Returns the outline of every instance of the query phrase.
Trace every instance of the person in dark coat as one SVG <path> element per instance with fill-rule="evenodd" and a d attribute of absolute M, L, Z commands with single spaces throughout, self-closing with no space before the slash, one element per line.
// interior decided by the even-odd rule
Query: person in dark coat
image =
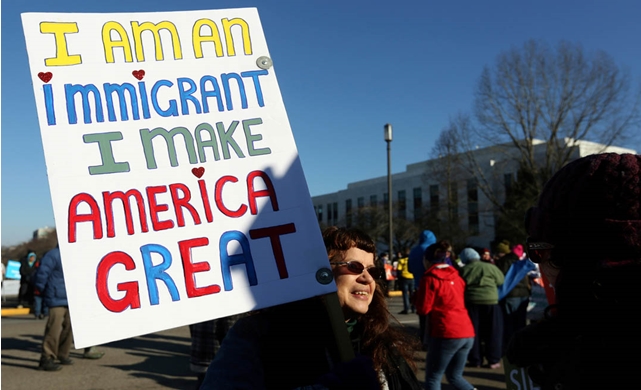
<path fill-rule="evenodd" d="M 49 309 L 49 315 L 45 330 L 39 369 L 47 371 L 56 371 L 62 368 L 60 364 L 69 365 L 74 362 L 69 358 L 69 354 L 73 339 L 65 284 L 59 248 L 56 247 L 45 254 L 41 261 L 40 267 L 36 275 L 35 288 L 39 291 L 44 292 L 45 302 Z M 59 360 L 59 364 L 55 363 L 55 359 Z"/>
<path fill-rule="evenodd" d="M 426 269 L 423 261 L 426 249 L 437 242 L 436 237 L 432 231 L 428 230 L 424 230 L 419 237 L 419 243 L 411 249 L 408 260 L 409 272 L 416 276 L 414 280 L 415 285 L 413 289 L 417 290 L 419 286 L 421 276 L 425 273 Z M 419 334 L 423 335 L 425 331 L 426 321 L 426 316 L 417 313 L 419 318 Z"/>
<path fill-rule="evenodd" d="M 543 390 L 554 389 L 637 389 L 641 364 L 641 338 L 638 333 L 641 328 L 641 290 L 638 285 L 641 278 L 641 155 L 607 153 L 587 156 L 571 162 L 557 172 L 546 184 L 536 205 L 527 212 L 525 225 L 528 236 L 526 247 L 530 260 L 538 264 L 555 291 L 555 304 L 547 308 L 544 319 L 515 333 L 508 347 L 506 357 L 514 365 L 525 368 L 531 380 Z"/>
<path fill-rule="evenodd" d="M 528 276 L 526 274 L 499 303 L 503 313 L 503 346 L 507 347 L 509 341 L 515 332 L 525 327 L 527 322 L 527 309 L 529 304 L 531 292 L 531 284 Z M 509 242 L 503 241 L 497 247 L 498 257 L 495 264 L 501 271 L 506 276 L 511 266 L 520 261 L 528 261 L 520 258 L 523 253 L 522 247 L 519 244 L 510 250 Z"/>
<path fill-rule="evenodd" d="M 34 302 L 33 277 L 37 269 L 36 264 L 37 256 L 30 248 L 27 255 L 21 262 L 19 271 L 21 276 L 20 283 L 19 295 L 18 299 L 19 303 L 19 307 L 26 306 L 32 306 Z"/>
<path fill-rule="evenodd" d="M 381 268 L 376 266 L 376 246 L 370 237 L 356 229 L 330 227 L 322 232 L 336 283 L 338 299 L 356 358 L 341 364 L 327 312 L 320 296 L 266 309 L 238 320 L 230 330 L 207 372 L 201 389 L 277 389 L 314 388 L 417 390 L 422 388 L 414 373 L 415 367 L 413 356 L 418 347 L 418 341 L 402 330 L 390 324 L 390 316 L 379 277 Z"/>

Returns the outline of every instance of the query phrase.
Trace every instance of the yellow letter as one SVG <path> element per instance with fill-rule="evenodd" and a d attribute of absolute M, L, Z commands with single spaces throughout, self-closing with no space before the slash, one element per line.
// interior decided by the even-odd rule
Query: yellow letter
<path fill-rule="evenodd" d="M 158 61 L 163 61 L 164 59 L 159 31 L 164 28 L 170 32 L 172 39 L 172 44 L 174 55 L 174 59 L 182 59 L 182 55 L 180 41 L 175 25 L 172 23 L 167 21 L 163 21 L 157 24 L 154 24 L 150 22 L 145 22 L 141 24 L 135 21 L 131 22 L 135 46 L 136 57 L 138 62 L 142 62 L 145 60 L 144 55 L 141 34 L 143 31 L 147 30 L 152 32 L 154 36 L 156 59 Z"/>
<path fill-rule="evenodd" d="M 56 57 L 45 59 L 45 66 L 66 66 L 80 64 L 82 61 L 80 55 L 69 55 L 67 45 L 65 34 L 68 33 L 78 33 L 78 27 L 76 22 L 40 22 L 40 33 L 50 33 L 54 34 L 56 45 Z"/>
<path fill-rule="evenodd" d="M 194 54 L 196 58 L 203 58 L 202 43 L 207 41 L 214 42 L 217 57 L 222 57 L 223 53 L 222 44 L 217 26 L 212 20 L 208 19 L 201 19 L 196 21 L 192 31 L 192 38 Z M 205 25 L 210 27 L 212 31 L 212 35 L 206 35 L 204 36 L 200 34 L 202 26 L 206 26 Z"/>
<path fill-rule="evenodd" d="M 102 32 L 103 47 L 105 52 L 105 58 L 107 63 L 114 63 L 114 59 L 113 48 L 122 46 L 125 58 L 125 62 L 133 62 L 129 38 L 126 31 L 118 22 L 111 21 L 104 24 Z M 111 39 L 111 35 L 112 31 L 117 32 L 120 38 L 120 40 L 115 41 Z"/>
<path fill-rule="evenodd" d="M 235 18 L 230 20 L 228 19 L 222 19 L 223 27 L 226 40 L 227 50 L 227 56 L 235 56 L 235 51 L 233 37 L 231 33 L 231 27 L 235 25 L 241 26 L 242 31 L 243 43 L 244 51 L 245 55 L 252 55 L 252 48 L 250 39 L 249 28 L 247 22 L 240 18 Z"/>

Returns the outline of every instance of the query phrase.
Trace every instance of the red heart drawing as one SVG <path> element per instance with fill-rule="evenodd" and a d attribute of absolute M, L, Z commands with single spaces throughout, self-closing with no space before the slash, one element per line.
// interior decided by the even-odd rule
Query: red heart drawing
<path fill-rule="evenodd" d="M 198 178 L 200 178 L 204 175 L 205 169 L 204 167 L 200 167 L 196 168 L 193 168 L 191 172 Z"/>
<path fill-rule="evenodd" d="M 132 74 L 136 79 L 141 80 L 143 79 L 145 75 L 145 71 L 143 70 L 136 70 L 132 72 Z"/>
<path fill-rule="evenodd" d="M 40 72 L 39 74 L 38 72 L 38 77 L 45 83 L 47 83 L 52 79 L 53 75 L 51 72 Z"/>

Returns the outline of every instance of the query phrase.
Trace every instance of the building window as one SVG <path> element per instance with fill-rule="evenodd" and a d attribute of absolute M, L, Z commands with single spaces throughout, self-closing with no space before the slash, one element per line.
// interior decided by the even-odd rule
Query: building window
<path fill-rule="evenodd" d="M 333 215 L 333 220 L 334 220 L 336 224 L 338 220 L 338 202 L 334 202 L 333 205 L 333 211 L 332 209 Z"/>
<path fill-rule="evenodd" d="M 370 206 L 374 208 L 376 208 L 378 206 L 377 201 L 377 195 L 371 195 L 370 198 Z"/>
<path fill-rule="evenodd" d="M 506 196 L 509 194 L 512 189 L 514 182 L 514 175 L 511 173 L 506 173 L 508 174 L 504 174 L 504 184 Z"/>
<path fill-rule="evenodd" d="M 347 199 L 345 203 L 346 207 L 345 213 L 346 217 L 346 225 L 347 227 L 351 227 L 352 219 L 351 211 L 352 207 L 352 201 L 351 199 Z"/>
<path fill-rule="evenodd" d="M 420 220 L 422 212 L 422 189 L 419 187 L 413 189 L 413 198 L 414 216 L 414 220 L 416 221 Z"/>
<path fill-rule="evenodd" d="M 399 217 L 403 219 L 406 219 L 406 192 L 405 190 L 402 190 L 398 191 L 398 201 Z"/>
<path fill-rule="evenodd" d="M 321 222 L 322 222 L 323 216 L 323 209 L 322 205 L 319 205 L 318 208 L 318 221 Z"/>
<path fill-rule="evenodd" d="M 458 221 L 458 187 L 457 182 L 451 182 L 449 186 L 448 196 L 449 202 L 448 206 L 450 221 Z"/>
<path fill-rule="evenodd" d="M 383 203 L 385 211 L 388 211 L 389 202 L 389 198 L 388 193 L 384 193 L 383 196 Z"/>
<path fill-rule="evenodd" d="M 329 203 L 327 205 L 327 221 L 328 225 L 332 225 L 332 205 L 333 204 Z"/>
<path fill-rule="evenodd" d="M 357 205 L 358 209 L 362 209 L 364 206 L 364 197 L 358 197 L 357 200 Z"/>
<path fill-rule="evenodd" d="M 430 209 L 436 212 L 439 208 L 439 186 L 437 185 L 430 185 Z"/>
<path fill-rule="evenodd" d="M 467 192 L 468 214 L 468 226 L 469 234 L 473 236 L 478 236 L 480 231 L 479 222 L 478 199 L 478 183 L 476 178 L 467 181 Z"/>

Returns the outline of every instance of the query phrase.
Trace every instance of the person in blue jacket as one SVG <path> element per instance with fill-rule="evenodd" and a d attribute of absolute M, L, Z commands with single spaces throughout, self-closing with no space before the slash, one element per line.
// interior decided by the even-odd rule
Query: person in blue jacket
<path fill-rule="evenodd" d="M 426 249 L 431 245 L 436 243 L 437 241 L 435 234 L 429 230 L 424 230 L 419 237 L 419 243 L 411 249 L 408 260 L 408 264 L 409 272 L 415 275 L 414 282 L 415 284 L 414 291 L 418 290 L 421 276 L 425 273 L 426 269 L 423 262 Z M 425 331 L 426 315 L 419 315 L 419 327 L 420 335 L 423 335 Z"/>
<path fill-rule="evenodd" d="M 66 365 L 74 364 L 69 355 L 73 338 L 64 277 L 62 267 L 59 247 L 56 247 L 45 254 L 41 261 L 40 267 L 36 273 L 35 286 L 38 291 L 44 292 L 46 304 L 49 308 L 49 315 L 45 330 L 39 369 L 47 371 L 56 371 L 62 368 L 59 364 Z M 56 358 L 61 364 L 54 363 Z"/>

